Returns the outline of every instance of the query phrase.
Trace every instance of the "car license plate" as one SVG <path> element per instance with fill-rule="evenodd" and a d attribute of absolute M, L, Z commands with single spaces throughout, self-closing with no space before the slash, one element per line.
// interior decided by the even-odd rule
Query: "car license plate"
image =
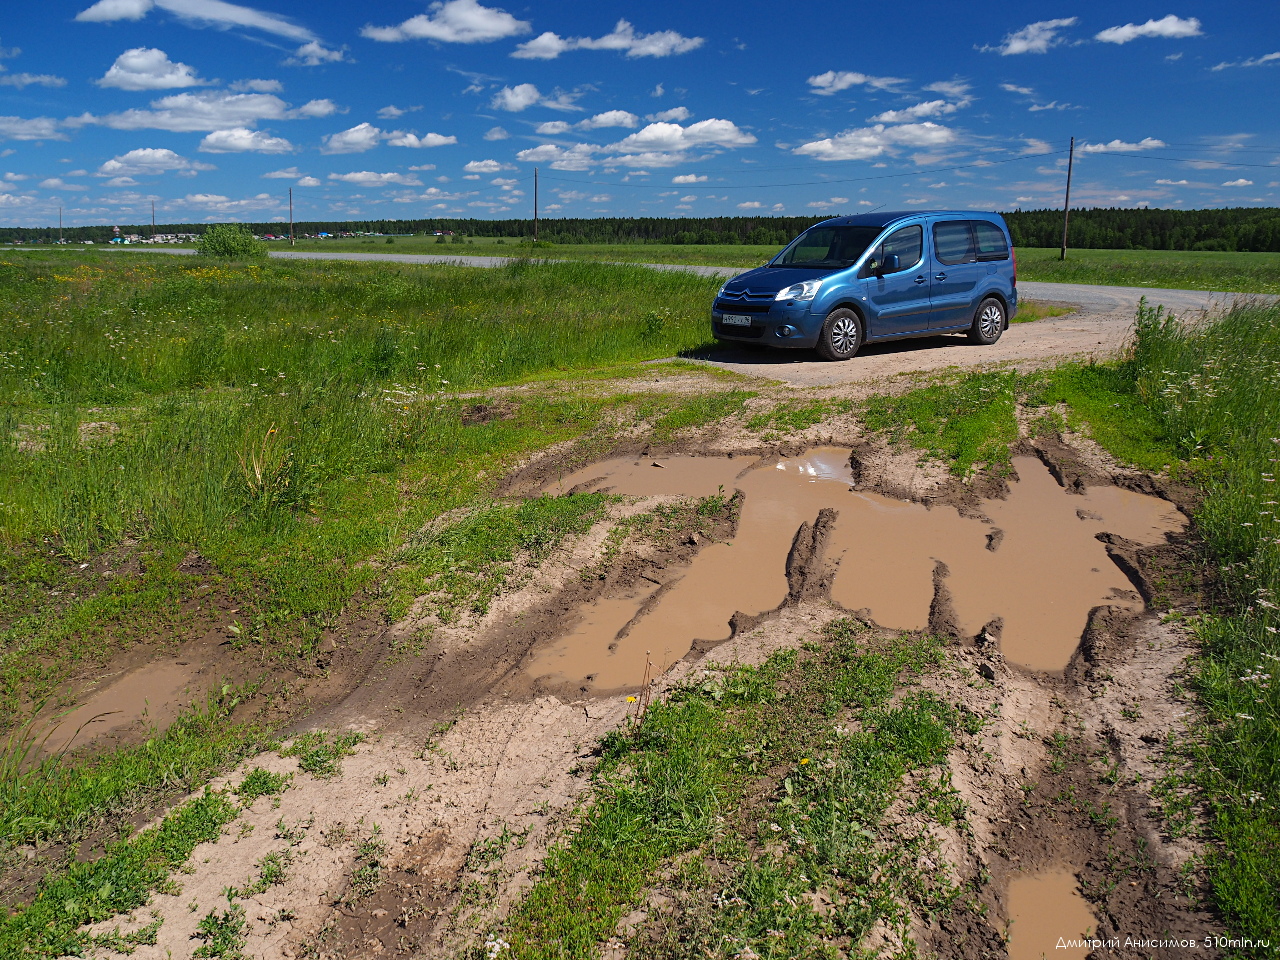
<path fill-rule="evenodd" d="M 752 322 L 751 316 L 742 315 L 724 314 L 721 318 L 721 322 L 726 325 L 743 326 L 750 326 Z"/>

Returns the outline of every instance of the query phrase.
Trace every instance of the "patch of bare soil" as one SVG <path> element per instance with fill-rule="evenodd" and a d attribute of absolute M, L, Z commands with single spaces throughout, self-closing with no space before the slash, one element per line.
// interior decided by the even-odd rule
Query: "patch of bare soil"
<path fill-rule="evenodd" d="M 333 780 L 318 781 L 275 754 L 257 757 L 225 779 L 234 784 L 253 764 L 296 776 L 277 804 L 262 798 L 215 843 L 198 848 L 177 892 L 164 893 L 118 925 L 128 930 L 162 918 L 158 943 L 138 948 L 138 958 L 189 955 L 201 916 L 227 907 L 224 888 L 251 886 L 267 853 L 287 859 L 286 879 L 245 900 L 249 955 L 257 957 L 449 956 L 482 940 L 531 882 L 549 844 L 562 835 L 584 791 L 596 741 L 623 721 L 629 707 L 622 694 L 591 698 L 571 686 L 537 681 L 522 670 L 532 654 L 573 628 L 591 604 L 666 586 L 685 574 L 704 549 L 733 537 L 742 504 L 736 498 L 706 517 L 678 498 L 650 497 L 615 503 L 607 520 L 517 577 L 484 616 L 443 624 L 420 608 L 390 627 L 353 615 L 328 635 L 321 664 L 328 673 L 293 691 L 307 727 L 355 728 L 371 735 Z M 952 780 L 968 806 L 969 831 L 939 839 L 955 878 L 976 881 L 989 912 L 916 919 L 915 935 L 929 953 L 964 958 L 1001 954 L 1009 883 L 1017 873 L 1059 867 L 1077 877 L 1103 931 L 1121 936 L 1210 929 L 1212 920 L 1197 907 L 1198 880 L 1181 872 L 1198 852 L 1190 841 L 1167 838 L 1150 792 L 1165 734 L 1184 728 L 1189 707 L 1176 682 L 1192 642 L 1174 626 L 1132 607 L 1099 607 L 1092 612 L 1080 650 L 1062 675 L 1034 673 L 1008 665 L 1000 654 L 998 618 L 976 631 L 962 628 L 950 590 L 951 569 L 934 564 L 927 628 L 956 637 L 947 668 L 932 681 L 940 694 L 991 720 L 985 730 L 960 743 L 951 759 Z M 653 685 L 657 695 L 718 663 L 756 663 L 775 650 L 817 638 L 824 623 L 849 614 L 830 598 L 843 561 L 832 552 L 836 514 L 817 509 L 790 536 L 782 603 L 773 610 L 731 617 L 726 640 L 701 642 Z M 856 487 L 980 514 L 981 495 L 892 451 L 862 444 L 851 459 Z M 1156 548 L 1112 537 L 1107 553 L 1148 603 L 1193 610 L 1199 587 L 1183 534 Z M 1179 503 L 1188 492 L 1115 468 L 1077 437 L 1026 440 L 1066 491 L 1118 484 Z M 505 494 L 530 494 L 583 466 L 581 451 L 566 446 L 531 460 L 499 485 Z M 723 437 L 699 448 L 733 457 L 770 451 Z M 658 507 L 681 505 L 657 528 L 635 522 Z M 607 452 L 655 457 L 653 446 Z"/>

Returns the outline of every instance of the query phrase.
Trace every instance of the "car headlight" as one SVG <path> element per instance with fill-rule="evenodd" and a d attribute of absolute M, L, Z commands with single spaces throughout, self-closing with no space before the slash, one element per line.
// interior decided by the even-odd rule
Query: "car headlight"
<path fill-rule="evenodd" d="M 725 282 L 717 292 L 716 297 L 719 298 L 723 296 L 726 290 L 728 285 L 728 281 Z"/>
<path fill-rule="evenodd" d="M 792 285 L 780 291 L 775 297 L 775 301 L 783 301 L 787 300 L 804 301 L 812 300 L 817 293 L 823 280 L 810 280 Z"/>

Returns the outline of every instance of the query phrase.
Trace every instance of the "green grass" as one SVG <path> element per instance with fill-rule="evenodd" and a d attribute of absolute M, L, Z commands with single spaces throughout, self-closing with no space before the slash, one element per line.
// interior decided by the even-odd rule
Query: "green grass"
<path fill-rule="evenodd" d="M 966 375 L 895 396 L 874 395 L 867 402 L 864 415 L 866 425 L 873 430 L 886 432 L 891 442 L 912 444 L 932 457 L 947 463 L 952 474 L 965 478 L 982 464 L 998 472 L 1009 467 L 1009 446 L 1017 439 L 1016 404 L 1019 376 L 1010 372 L 985 372 Z"/>
<path fill-rule="evenodd" d="M 1012 323 L 1024 323 L 1066 315 L 1072 312 L 1072 308 L 1021 298 L 1018 300 L 1017 313 Z"/>
<path fill-rule="evenodd" d="M 1161 423 L 1182 459 L 1182 473 L 1201 487 L 1205 500 L 1194 518 L 1220 576 L 1224 597 L 1209 614 L 1194 622 L 1202 648 L 1193 683 L 1206 714 L 1187 749 L 1195 765 L 1195 796 L 1204 802 L 1211 834 L 1220 844 L 1208 853 L 1208 868 L 1215 902 L 1234 936 L 1273 938 L 1280 925 L 1280 808 L 1275 795 L 1280 778 L 1280 650 L 1280 529 L 1277 467 L 1280 463 L 1280 307 L 1237 309 L 1216 321 L 1186 326 L 1155 310 L 1140 311 L 1132 363 L 1134 388 L 1141 402 Z M 1236 955 L 1264 955 L 1245 950 Z"/>
<path fill-rule="evenodd" d="M 145 904 L 151 892 L 169 883 L 170 872 L 184 864 L 197 844 L 218 839 L 223 825 L 234 819 L 239 809 L 222 793 L 207 792 L 176 809 L 163 822 L 133 838 L 116 842 L 97 860 L 74 864 L 63 874 L 45 881 L 33 901 L 23 909 L 0 917 L 0 957 L 79 955 L 94 942 L 92 937 L 79 931 L 80 926 L 105 920 Z"/>
<path fill-rule="evenodd" d="M 1032 281 L 1207 290 L 1232 292 L 1280 294 L 1280 254 L 1197 251 L 1104 250 L 1068 250 L 1068 260 L 1060 262 L 1058 249 L 1019 247 L 1017 251 L 1019 280 Z"/>
<path fill-rule="evenodd" d="M 942 663 L 941 649 L 933 638 L 875 642 L 852 620 L 830 626 L 824 640 L 802 653 L 781 651 L 759 668 L 737 669 L 681 689 L 649 710 L 641 725 L 607 735 L 591 801 L 569 839 L 551 851 L 537 883 L 489 941 L 509 943 L 512 958 L 594 957 L 621 917 L 661 875 L 679 884 L 705 885 L 707 903 L 718 890 L 724 909 L 714 917 L 677 915 L 663 922 L 646 945 L 633 939 L 630 948 L 635 956 L 703 956 L 730 934 L 761 957 L 819 956 L 823 939 L 862 936 L 879 919 L 902 927 L 905 898 L 922 899 L 941 912 L 956 901 L 955 891 L 936 878 L 922 876 L 915 858 L 929 850 L 925 832 L 899 843 L 878 841 L 882 820 L 908 773 L 942 763 L 961 719 L 954 709 L 924 693 L 888 705 L 896 688 Z M 712 878 L 697 873 L 704 856 L 729 865 L 730 875 Z M 809 907 L 815 893 L 832 899 L 839 908 L 822 917 Z M 837 732 L 842 721 L 860 733 Z"/>
<path fill-rule="evenodd" d="M 787 402 L 781 403 L 751 418 L 747 424 L 748 429 L 755 430 L 773 429 L 786 432 L 802 431 L 827 419 L 849 413 L 854 407 L 853 401 L 843 400 L 830 401 L 820 399 L 804 402 Z"/>

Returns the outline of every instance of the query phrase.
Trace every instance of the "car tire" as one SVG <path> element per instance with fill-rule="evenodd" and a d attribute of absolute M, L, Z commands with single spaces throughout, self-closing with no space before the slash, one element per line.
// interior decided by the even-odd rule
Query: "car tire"
<path fill-rule="evenodd" d="M 837 308 L 828 315 L 819 334 L 816 351 L 820 358 L 830 361 L 840 361 L 852 358 L 861 346 L 864 338 L 862 323 L 856 312 L 847 308 Z"/>
<path fill-rule="evenodd" d="M 970 342 L 981 345 L 991 345 L 998 341 L 1007 323 L 1004 305 L 996 297 L 989 297 L 982 300 L 974 316 L 973 322 L 968 332 Z"/>

